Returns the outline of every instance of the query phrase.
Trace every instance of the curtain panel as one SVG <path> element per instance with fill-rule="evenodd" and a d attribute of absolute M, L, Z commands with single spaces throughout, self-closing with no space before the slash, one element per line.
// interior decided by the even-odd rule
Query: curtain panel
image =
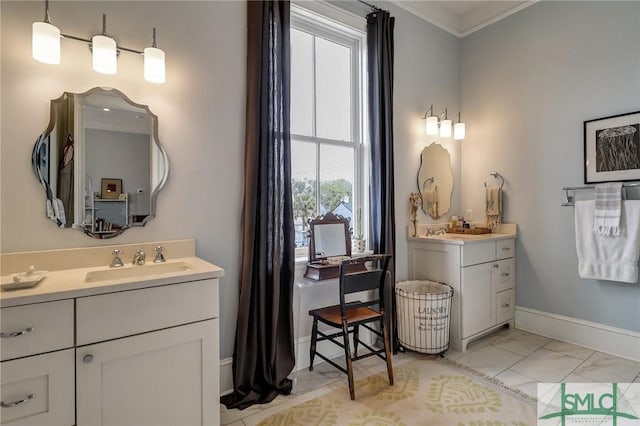
<path fill-rule="evenodd" d="M 391 284 L 388 298 L 391 302 L 387 306 L 391 307 L 391 317 L 394 324 L 391 328 L 393 347 L 397 347 L 395 328 L 395 306 L 393 293 L 395 280 L 395 223 L 393 125 L 393 78 L 394 44 L 393 34 L 395 18 L 390 16 L 388 11 L 378 9 L 367 15 L 367 51 L 369 131 L 371 156 L 370 161 L 370 200 L 371 210 L 370 215 L 372 248 L 375 253 L 393 254 L 389 267 Z"/>
<path fill-rule="evenodd" d="M 291 187 L 290 104 L 290 41 L 289 18 L 290 5 L 288 1 L 247 1 L 248 37 L 247 44 L 247 81 L 244 196 L 242 218 L 242 255 L 239 306 L 233 362 L 234 393 L 221 399 L 228 408 L 243 409 L 257 403 L 268 403 L 279 394 L 290 394 L 292 381 L 286 378 L 295 365 L 292 304 L 295 265 L 293 212 Z"/>

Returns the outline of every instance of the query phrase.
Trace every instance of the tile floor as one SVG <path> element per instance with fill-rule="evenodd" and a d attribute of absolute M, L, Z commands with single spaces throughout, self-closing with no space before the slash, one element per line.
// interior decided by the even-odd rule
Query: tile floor
<path fill-rule="evenodd" d="M 578 346 L 558 341 L 516 329 L 502 329 L 468 345 L 467 352 L 449 351 L 446 357 L 498 379 L 507 385 L 520 390 L 535 397 L 537 382 L 640 382 L 640 363 L 627 360 Z M 292 395 L 279 397 L 269 404 L 254 406 L 244 410 L 229 410 L 221 406 L 221 424 L 231 426 L 250 426 L 255 425 L 272 414 L 340 387 L 347 386 L 347 376 L 325 363 L 316 366 L 313 372 L 302 370 L 297 373 L 296 382 Z M 354 363 L 356 380 L 385 370 L 384 362 L 376 357 L 371 357 Z M 417 358 L 424 358 L 430 356 L 412 352 L 405 352 L 394 356 L 394 365 L 399 365 Z"/>

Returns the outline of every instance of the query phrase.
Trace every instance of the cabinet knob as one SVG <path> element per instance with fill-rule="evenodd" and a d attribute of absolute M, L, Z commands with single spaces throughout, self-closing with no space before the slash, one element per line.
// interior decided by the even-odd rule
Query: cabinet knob
<path fill-rule="evenodd" d="M 507 277 L 511 274 L 507 273 L 502 273 L 501 276 L 506 277 Z"/>
<path fill-rule="evenodd" d="M 505 251 L 509 251 L 511 250 L 510 247 L 502 247 L 502 250 Z"/>
<path fill-rule="evenodd" d="M 92 362 L 94 357 L 90 354 L 88 354 L 84 356 L 82 360 L 83 362 L 83 363 L 87 364 Z"/>

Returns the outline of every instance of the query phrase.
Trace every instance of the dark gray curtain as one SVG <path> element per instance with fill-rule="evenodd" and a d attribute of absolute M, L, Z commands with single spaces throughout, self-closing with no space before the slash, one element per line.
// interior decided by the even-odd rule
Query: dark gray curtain
<path fill-rule="evenodd" d="M 238 318 L 233 361 L 234 393 L 221 399 L 227 407 L 243 409 L 253 404 L 270 402 L 279 394 L 290 394 L 292 383 L 287 377 L 295 364 L 293 337 L 292 293 L 294 276 L 294 234 L 291 184 L 291 155 L 289 130 L 290 110 L 290 49 L 289 16 L 290 6 L 288 1 L 248 1 L 247 5 L 248 27 L 246 131 L 245 140 L 245 179 L 244 186 L 242 266 Z"/>
<path fill-rule="evenodd" d="M 371 155 L 370 170 L 370 190 L 372 250 L 376 253 L 384 253 L 393 255 L 389 268 L 391 275 L 391 282 L 395 283 L 395 227 L 393 129 L 393 77 L 394 45 L 393 34 L 395 18 L 391 17 L 388 11 L 377 10 L 367 15 L 367 31 L 369 127 Z M 393 289 L 388 296 L 393 302 L 387 305 L 391 307 L 391 314 L 394 324 L 391 328 L 393 347 L 397 346 L 395 337 L 395 311 Z"/>

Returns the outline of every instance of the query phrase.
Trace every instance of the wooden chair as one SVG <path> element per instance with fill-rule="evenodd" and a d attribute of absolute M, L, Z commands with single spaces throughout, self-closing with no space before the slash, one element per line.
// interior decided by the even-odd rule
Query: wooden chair
<path fill-rule="evenodd" d="M 388 331 L 390 322 L 384 307 L 385 284 L 387 280 L 387 272 L 391 255 L 381 254 L 350 259 L 340 262 L 339 289 L 340 304 L 308 311 L 313 318 L 312 336 L 310 350 L 310 363 L 309 370 L 313 371 L 313 363 L 316 355 L 347 375 L 351 400 L 355 400 L 355 394 L 352 362 L 375 355 L 386 361 L 389 384 L 393 386 L 393 375 L 390 340 Z M 328 340 L 343 348 L 345 353 L 346 369 L 324 355 L 316 351 L 317 342 Z M 359 329 L 361 325 L 377 336 L 381 337 L 384 343 L 384 349 L 375 349 L 359 339 Z M 345 302 L 345 295 L 372 289 L 375 294 L 372 300 L 351 302 Z M 318 321 L 341 330 L 336 332 L 329 331 L 323 332 L 318 329 Z M 369 350 L 366 354 L 358 355 L 358 344 Z M 353 337 L 354 351 L 351 355 L 349 337 L 350 333 Z M 362 272 L 348 272 L 355 266 L 362 266 Z M 379 330 L 369 325 L 375 322 L 379 323 Z"/>

